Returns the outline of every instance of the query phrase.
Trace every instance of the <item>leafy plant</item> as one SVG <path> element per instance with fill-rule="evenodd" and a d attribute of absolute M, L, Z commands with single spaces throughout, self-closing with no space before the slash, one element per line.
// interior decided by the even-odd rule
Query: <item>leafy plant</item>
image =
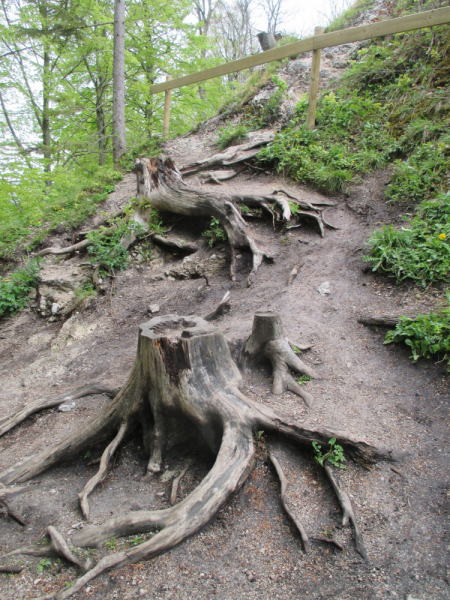
<path fill-rule="evenodd" d="M 37 572 L 40 573 L 44 572 L 47 569 L 52 566 L 52 562 L 51 560 L 47 558 L 44 558 L 40 560 L 37 567 Z"/>
<path fill-rule="evenodd" d="M 144 542 L 144 536 L 142 535 L 136 535 L 135 538 L 134 536 L 130 542 L 131 545 L 136 546 Z"/>
<path fill-rule="evenodd" d="M 297 381 L 297 382 L 299 385 L 303 385 L 307 382 L 313 380 L 313 377 L 306 375 L 302 375 Z M 294 351 L 295 353 L 295 350 Z"/>
<path fill-rule="evenodd" d="M 256 440 L 259 441 L 260 441 L 263 435 L 264 435 L 264 431 L 258 431 L 256 435 Z"/>
<path fill-rule="evenodd" d="M 302 350 L 298 347 L 292 344 L 291 345 L 292 349 L 296 355 L 297 353 L 299 356 L 302 352 Z"/>
<path fill-rule="evenodd" d="M 83 457 L 83 459 L 87 459 L 90 457 L 91 453 L 91 452 L 92 451 L 88 450 Z"/>
<path fill-rule="evenodd" d="M 117 541 L 115 537 L 112 538 L 106 542 L 106 548 L 110 550 L 115 550 L 117 545 Z"/>
<path fill-rule="evenodd" d="M 235 125 L 229 125 L 225 127 L 220 128 L 218 140 L 217 145 L 220 150 L 223 150 L 229 146 L 237 144 L 246 139 L 248 131 L 247 125 L 243 124 Z"/>
<path fill-rule="evenodd" d="M 431 312 L 425 315 L 420 315 L 415 318 L 401 317 L 394 330 L 389 331 L 386 335 L 384 344 L 396 343 L 404 343 L 410 347 L 412 351 L 412 358 L 415 363 L 420 357 L 430 358 L 436 355 L 440 360 L 447 360 L 450 369 L 450 307 L 437 313 Z M 450 291 L 446 290 L 446 294 L 447 300 L 450 306 Z"/>
<path fill-rule="evenodd" d="M 325 461 L 329 461 L 334 467 L 339 468 L 345 469 L 345 465 L 341 464 L 346 461 L 342 446 L 336 444 L 336 438 L 331 438 L 328 443 L 330 447 L 327 452 L 323 453 L 322 450 L 322 446 L 318 443 L 314 441 L 312 443 L 315 454 L 314 459 L 320 466 L 324 467 Z"/>
<path fill-rule="evenodd" d="M 39 260 L 30 260 L 21 267 L 12 272 L 8 277 L 0 277 L 0 318 L 6 315 L 12 315 L 21 310 L 27 305 L 30 299 L 29 293 L 37 287 L 39 272 Z"/>
<path fill-rule="evenodd" d="M 212 216 L 209 228 L 202 233 L 203 236 L 207 238 L 210 247 L 214 247 L 217 242 L 222 241 L 227 241 L 227 236 L 225 231 L 221 225 L 218 219 Z"/>
<path fill-rule="evenodd" d="M 418 207 L 416 216 L 409 223 L 409 227 L 403 227 L 399 231 L 391 225 L 375 231 L 367 241 L 370 248 L 369 254 L 362 259 L 371 264 L 373 271 L 384 272 L 400 281 L 407 279 L 411 279 L 425 286 L 431 282 L 440 281 L 449 281 L 450 274 L 450 191 L 446 194 L 438 196 L 435 200 L 422 202 Z"/>
<path fill-rule="evenodd" d="M 88 234 L 88 238 L 92 244 L 88 246 L 89 262 L 94 265 L 99 266 L 101 276 L 113 275 L 115 270 L 122 271 L 126 269 L 129 263 L 128 253 L 121 242 L 124 237 L 135 232 L 139 233 L 142 229 L 136 222 L 125 219 L 117 219 L 112 228 L 103 227 L 99 230 L 94 231 Z"/>

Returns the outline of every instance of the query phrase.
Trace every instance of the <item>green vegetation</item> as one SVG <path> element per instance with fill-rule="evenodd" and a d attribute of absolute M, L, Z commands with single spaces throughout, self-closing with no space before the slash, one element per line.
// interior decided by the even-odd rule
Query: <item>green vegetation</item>
<path fill-rule="evenodd" d="M 313 378 L 313 377 L 306 375 L 302 375 L 297 381 L 297 382 L 299 385 L 303 385 L 308 382 L 314 379 Z M 295 348 L 294 351 L 296 351 Z M 296 353 L 298 353 L 297 351 Z"/>
<path fill-rule="evenodd" d="M 329 448 L 327 452 L 323 453 L 320 444 L 316 442 L 312 442 L 313 447 L 315 455 L 314 457 L 316 462 L 321 466 L 324 467 L 325 461 L 329 461 L 334 467 L 339 468 L 345 469 L 345 466 L 341 463 L 346 462 L 344 455 L 342 446 L 336 444 L 336 438 L 331 438 L 328 443 L 329 444 Z"/>
<path fill-rule="evenodd" d="M 437 313 L 432 312 L 426 315 L 420 315 L 415 318 L 402 317 L 394 330 L 390 331 L 386 334 L 385 343 L 386 344 L 403 342 L 411 348 L 412 352 L 412 358 L 415 363 L 420 357 L 430 358 L 435 356 L 440 360 L 446 360 L 450 372 L 450 307 Z M 446 296 L 450 306 L 450 292 L 446 291 Z"/>
<path fill-rule="evenodd" d="M 26 307 L 30 299 L 30 292 L 37 287 L 39 272 L 39 260 L 30 260 L 21 267 L 12 272 L 9 276 L 5 278 L 0 276 L 0 318 L 7 315 L 12 315 Z"/>
<path fill-rule="evenodd" d="M 88 247 L 89 258 L 88 259 L 91 264 L 99 267 L 99 272 L 102 277 L 113 275 L 115 270 L 122 271 L 126 269 L 129 263 L 128 251 L 123 247 L 122 242 L 123 238 L 134 233 L 139 233 L 141 228 L 138 224 L 125 218 L 115 220 L 113 227 L 102 227 L 98 230 L 93 231 L 87 236 L 91 243 Z"/>
<path fill-rule="evenodd" d="M 276 167 L 277 170 L 297 181 L 312 182 L 325 191 L 332 192 L 342 191 L 347 183 L 353 181 L 356 174 L 368 172 L 374 169 L 383 167 L 398 149 L 396 142 L 383 125 L 387 120 L 387 110 L 378 102 L 373 101 L 368 95 L 359 95 L 356 90 L 352 93 L 342 90 L 336 93 L 330 92 L 319 99 L 316 120 L 318 124 L 317 129 L 311 130 L 306 129 L 307 100 L 306 96 L 297 104 L 294 117 L 289 127 L 277 135 L 273 143 L 262 149 L 258 156 L 261 161 Z"/>
<path fill-rule="evenodd" d="M 373 271 L 384 272 L 400 281 L 408 278 L 424 286 L 437 281 L 450 281 L 450 191 L 431 201 L 423 201 L 419 206 L 415 217 L 409 221 L 409 226 L 397 230 L 391 225 L 375 231 L 369 239 L 370 253 L 364 257 L 365 261 L 370 262 Z"/>
<path fill-rule="evenodd" d="M 225 231 L 217 218 L 212 217 L 211 219 L 209 228 L 202 233 L 203 236 L 207 238 L 210 247 L 214 247 L 218 242 L 227 240 L 227 236 Z"/>
<path fill-rule="evenodd" d="M 220 128 L 219 136 L 218 138 L 217 145 L 220 150 L 223 150 L 228 147 L 232 145 L 238 144 L 245 140 L 247 136 L 249 130 L 246 124 L 237 124 L 236 126 L 230 125 Z"/>
<path fill-rule="evenodd" d="M 47 558 L 44 558 L 40 560 L 37 567 L 37 572 L 39 573 L 43 573 L 44 571 L 52 566 L 52 562 L 51 560 Z"/>
<path fill-rule="evenodd" d="M 115 550 L 117 545 L 117 541 L 114 537 L 107 541 L 106 542 L 106 548 L 110 550 Z"/>

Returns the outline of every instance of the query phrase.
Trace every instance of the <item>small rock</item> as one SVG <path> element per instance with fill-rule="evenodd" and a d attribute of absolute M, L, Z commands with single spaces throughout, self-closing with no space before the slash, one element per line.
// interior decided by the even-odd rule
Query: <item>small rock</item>
<path fill-rule="evenodd" d="M 139 595 L 141 596 L 145 596 L 147 594 L 147 590 L 145 589 L 140 589 L 139 591 Z"/>
<path fill-rule="evenodd" d="M 58 303 L 53 303 L 51 307 L 51 312 L 54 316 L 55 315 L 58 313 L 59 308 L 60 308 Z"/>
<path fill-rule="evenodd" d="M 160 310 L 160 306 L 156 304 L 153 304 L 148 307 L 149 314 L 155 314 L 159 312 Z"/>
<path fill-rule="evenodd" d="M 34 579 L 33 585 L 36 586 L 43 580 L 41 579 L 36 579 L 35 581 Z"/>
<path fill-rule="evenodd" d="M 200 573 L 200 577 L 204 577 L 206 575 L 203 573 L 204 572 Z"/>
<path fill-rule="evenodd" d="M 212 260 L 216 259 L 218 257 L 216 256 L 218 255 L 214 254 L 209 258 Z"/>
<path fill-rule="evenodd" d="M 62 412 L 68 412 L 75 408 L 76 404 L 77 403 L 73 402 L 70 404 L 63 404 L 59 405 L 58 410 Z"/>
<path fill-rule="evenodd" d="M 165 495 L 165 492 L 160 492 L 155 494 L 158 496 L 161 497 Z"/>
<path fill-rule="evenodd" d="M 136 578 L 135 580 L 133 577 L 131 584 L 132 586 L 136 586 L 137 584 Z"/>
<path fill-rule="evenodd" d="M 317 291 L 323 296 L 330 294 L 331 294 L 331 287 L 330 282 L 326 281 L 327 282 L 324 282 L 319 286 Z"/>
<path fill-rule="evenodd" d="M 248 580 L 249 582 L 253 582 L 256 581 L 256 577 L 253 573 L 249 573 L 247 574 Z"/>
<path fill-rule="evenodd" d="M 79 523 L 72 524 L 71 527 L 73 529 L 82 529 L 84 527 L 84 523 L 82 522 L 77 522 Z"/>
<path fill-rule="evenodd" d="M 57 490 L 55 489 L 51 489 L 50 492 L 52 494 L 56 494 L 57 492 Z"/>

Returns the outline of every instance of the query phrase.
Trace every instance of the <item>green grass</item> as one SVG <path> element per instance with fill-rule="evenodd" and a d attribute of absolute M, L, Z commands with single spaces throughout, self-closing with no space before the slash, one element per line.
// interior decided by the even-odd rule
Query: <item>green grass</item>
<path fill-rule="evenodd" d="M 234 125 L 230 124 L 230 125 L 220 128 L 217 144 L 217 146 L 221 151 L 232 145 L 238 144 L 246 139 L 249 130 L 248 126 L 244 124 L 240 124 Z"/>
<path fill-rule="evenodd" d="M 370 249 L 364 260 L 370 263 L 373 271 L 383 272 L 400 282 L 409 279 L 425 287 L 431 283 L 439 281 L 450 282 L 450 191 L 432 201 L 423 201 L 419 206 L 413 219 L 407 221 L 408 225 L 397 230 L 391 225 L 375 231 L 368 241 Z"/>
<path fill-rule="evenodd" d="M 424 315 L 420 315 L 415 318 L 402 317 L 394 330 L 387 332 L 384 344 L 397 343 L 404 343 L 410 347 L 412 352 L 411 357 L 415 363 L 420 357 L 431 358 L 435 357 L 439 360 L 446 360 L 450 372 L 450 307 L 437 313 L 431 313 Z M 450 305 L 450 291 L 446 292 L 447 300 Z"/>

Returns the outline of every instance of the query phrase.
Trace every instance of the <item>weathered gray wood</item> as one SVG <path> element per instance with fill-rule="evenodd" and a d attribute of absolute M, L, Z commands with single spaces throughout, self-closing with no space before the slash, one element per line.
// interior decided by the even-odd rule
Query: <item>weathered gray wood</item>
<path fill-rule="evenodd" d="M 315 120 L 319 79 L 321 56 L 321 49 L 315 49 L 313 52 L 310 76 L 310 82 L 308 100 L 308 107 L 306 123 L 307 129 L 315 129 Z M 324 28 L 319 26 L 315 28 L 315 36 L 323 35 Z"/>
<path fill-rule="evenodd" d="M 360 316 L 357 320 L 359 323 L 369 326 L 394 327 L 399 323 L 400 319 L 400 315 L 378 315 L 368 314 Z"/>
<path fill-rule="evenodd" d="M 347 43 L 355 42 L 442 24 L 450 23 L 450 8 L 446 7 L 370 24 L 363 25 L 308 38 L 294 43 L 279 47 L 202 71 L 185 76 L 176 78 L 169 82 L 152 85 L 149 92 L 153 94 L 218 77 L 260 65 L 317 49 L 321 49 Z"/>

